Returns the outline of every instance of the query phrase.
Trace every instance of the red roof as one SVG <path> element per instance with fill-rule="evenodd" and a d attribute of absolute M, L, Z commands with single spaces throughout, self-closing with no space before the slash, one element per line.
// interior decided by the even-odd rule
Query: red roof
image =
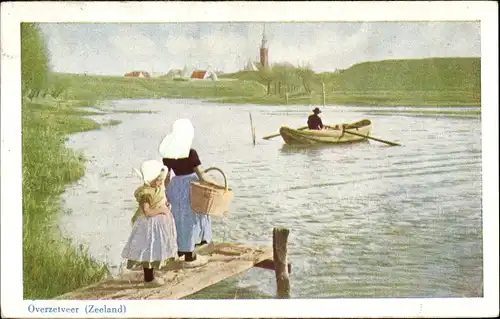
<path fill-rule="evenodd" d="M 191 78 L 204 79 L 205 75 L 207 71 L 201 70 L 197 70 L 192 72 Z"/>
<path fill-rule="evenodd" d="M 135 71 L 127 73 L 123 76 L 128 77 L 139 77 L 141 74 L 141 72 L 144 77 L 150 77 L 150 74 L 146 71 Z"/>

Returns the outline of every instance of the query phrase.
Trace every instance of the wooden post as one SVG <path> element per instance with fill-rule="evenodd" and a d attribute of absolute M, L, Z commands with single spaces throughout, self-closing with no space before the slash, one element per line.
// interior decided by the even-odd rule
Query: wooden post
<path fill-rule="evenodd" d="M 254 146 L 256 142 L 255 129 L 253 125 L 253 122 L 251 112 L 249 112 L 250 121 L 252 136 L 253 144 Z"/>
<path fill-rule="evenodd" d="M 287 242 L 289 233 L 289 229 L 283 228 L 273 228 L 273 256 L 275 268 L 275 272 L 277 285 L 277 297 L 283 299 L 290 298 L 290 282 L 287 264 Z"/>
<path fill-rule="evenodd" d="M 288 94 L 288 89 L 286 86 L 285 91 L 285 95 L 286 103 L 288 106 L 288 98 L 289 92 Z"/>
<path fill-rule="evenodd" d="M 324 82 L 322 83 L 322 87 L 323 103 L 323 107 L 325 107 L 326 103 L 326 99 L 325 86 Z"/>

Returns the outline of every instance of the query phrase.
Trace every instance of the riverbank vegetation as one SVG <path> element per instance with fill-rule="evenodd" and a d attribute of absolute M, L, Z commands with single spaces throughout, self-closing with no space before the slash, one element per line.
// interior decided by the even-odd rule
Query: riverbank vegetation
<path fill-rule="evenodd" d="M 323 90 L 325 91 L 325 104 L 404 106 L 479 106 L 481 102 L 481 94 L 480 58 L 428 58 L 424 59 L 389 60 L 358 63 L 344 70 L 337 70 L 333 72 L 315 73 L 307 66 L 294 66 L 288 63 L 274 64 L 270 70 L 246 71 L 220 75 L 225 78 L 259 82 L 267 88 L 266 95 L 258 97 L 222 97 L 218 102 L 239 103 L 280 104 L 323 104 Z"/>
<path fill-rule="evenodd" d="M 23 232 L 23 286 L 25 299 L 46 299 L 100 280 L 106 273 L 106 266 L 91 260 L 83 247 L 76 248 L 67 240 L 61 237 L 55 222 L 58 216 L 63 213 L 59 204 L 59 196 L 64 190 L 64 186 L 81 178 L 85 170 L 83 157 L 64 146 L 65 136 L 71 133 L 99 128 L 99 124 L 79 116 L 92 113 L 72 108 L 80 103 L 41 104 L 30 102 L 42 95 L 49 95 L 51 89 L 57 87 L 50 77 L 50 67 L 43 39 L 36 25 L 23 23 L 21 27 L 21 48 L 22 92 L 23 96 L 22 109 L 22 165 L 23 177 L 22 182 L 23 196 L 22 200 Z"/>
<path fill-rule="evenodd" d="M 223 97 L 238 97 L 242 96 L 247 97 L 260 96 L 265 94 L 265 86 L 254 81 L 215 81 L 205 80 L 183 81 L 176 81 L 166 78 L 138 78 L 111 76 L 105 76 L 74 74 L 55 73 L 51 74 L 52 83 L 65 83 L 66 87 L 58 96 L 59 99 L 66 100 L 75 100 L 86 101 L 94 105 L 96 101 L 114 99 L 137 98 L 201 98 L 205 99 Z M 54 90 L 51 86 L 48 91 Z"/>
<path fill-rule="evenodd" d="M 53 73 L 49 77 L 49 92 L 55 92 L 58 99 L 85 101 L 92 104 L 99 100 L 125 98 L 197 98 L 219 103 L 254 104 L 300 104 L 323 105 L 323 91 L 326 105 L 405 106 L 481 106 L 480 58 L 427 58 L 429 59 L 392 60 L 358 63 L 349 68 L 332 72 L 315 73 L 307 66 L 294 66 L 288 63 L 274 64 L 270 70 L 246 71 L 220 75 L 219 81 L 203 80 L 178 81 L 163 77 L 157 78 L 131 78 L 119 76 L 105 76 Z"/>
<path fill-rule="evenodd" d="M 60 237 L 55 220 L 63 213 L 59 204 L 59 197 L 66 185 L 83 177 L 85 168 L 83 157 L 64 146 L 65 135 L 76 132 L 95 129 L 99 127 L 95 122 L 74 115 L 84 115 L 84 112 L 44 105 L 25 103 L 22 110 L 22 137 L 23 197 L 23 271 L 24 299 L 37 299 L 50 298 L 85 285 L 90 284 L 102 278 L 106 272 L 106 267 L 89 259 L 84 247 L 77 248 L 68 241 Z"/>

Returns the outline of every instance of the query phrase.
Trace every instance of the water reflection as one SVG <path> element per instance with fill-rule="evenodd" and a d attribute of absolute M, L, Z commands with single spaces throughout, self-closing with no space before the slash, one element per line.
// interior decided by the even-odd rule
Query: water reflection
<path fill-rule="evenodd" d="M 295 145 L 283 144 L 280 150 L 282 154 L 287 155 L 295 154 L 300 153 L 310 155 L 315 155 L 319 154 L 325 150 L 329 150 L 330 149 L 335 148 L 339 150 L 348 150 L 355 149 L 359 147 L 365 147 L 371 143 L 367 140 L 359 141 L 351 143 L 340 143 L 336 144 L 326 143 L 306 145 Z"/>

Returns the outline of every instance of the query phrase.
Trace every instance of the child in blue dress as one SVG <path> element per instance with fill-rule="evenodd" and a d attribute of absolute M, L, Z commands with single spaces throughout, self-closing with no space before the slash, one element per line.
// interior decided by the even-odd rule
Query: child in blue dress
<path fill-rule="evenodd" d="M 167 168 L 160 162 L 155 160 L 151 160 L 143 163 L 140 171 L 136 171 L 144 183 L 134 191 L 134 196 L 139 205 L 132 219 L 133 228 L 128 240 L 122 252 L 122 257 L 127 259 L 127 268 L 130 269 L 140 266 L 144 269 L 144 281 L 149 285 L 157 286 L 162 284 L 154 276 L 154 269 L 162 269 L 171 260 L 176 258 L 177 250 L 177 235 L 175 225 L 171 211 L 165 195 L 165 190 L 164 183 L 167 173 Z"/>

